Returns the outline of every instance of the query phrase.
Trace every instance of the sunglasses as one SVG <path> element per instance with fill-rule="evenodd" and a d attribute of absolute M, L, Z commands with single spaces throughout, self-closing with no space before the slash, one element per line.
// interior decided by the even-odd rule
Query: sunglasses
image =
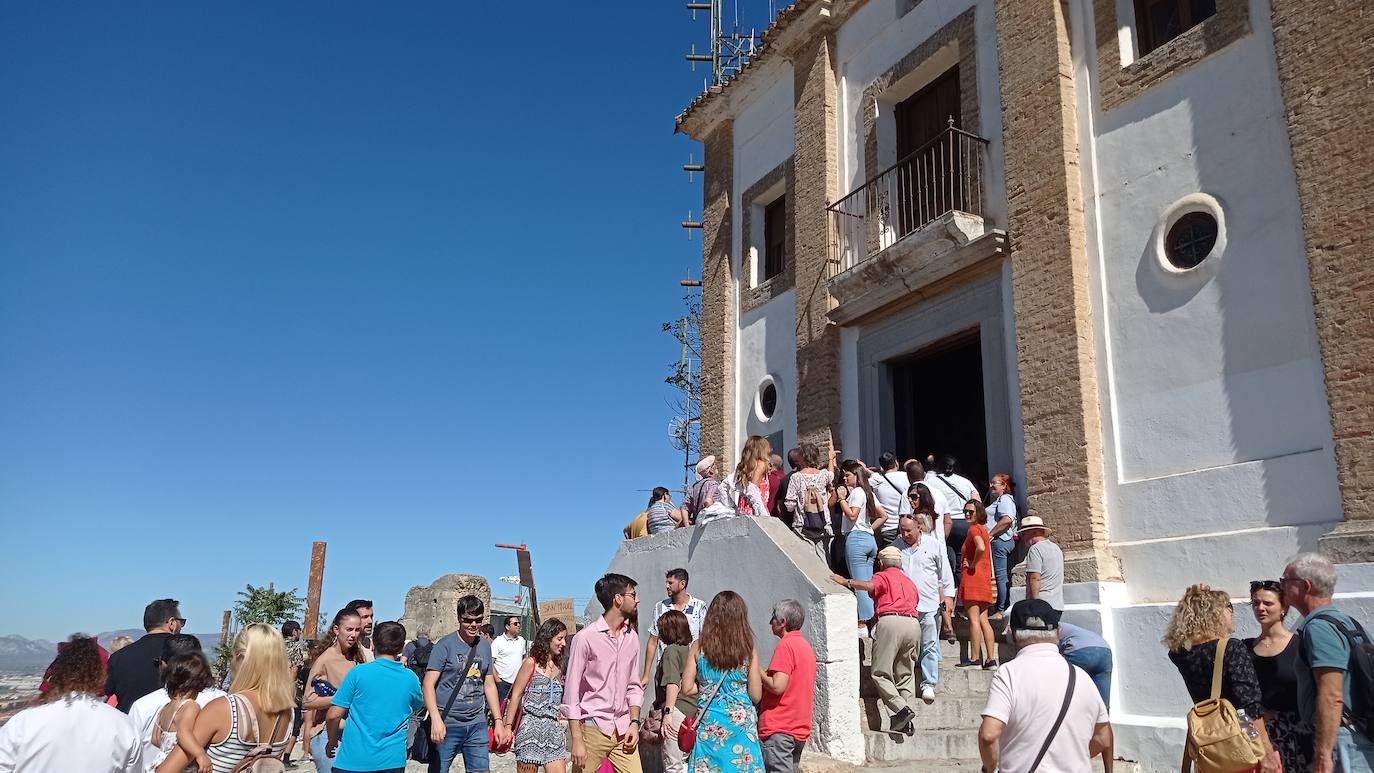
<path fill-rule="evenodd" d="M 1253 593 L 1259 590 L 1269 590 L 1282 594 L 1282 580 L 1252 580 L 1250 583 L 1250 592 Z"/>
<path fill-rule="evenodd" d="M 464 617 L 460 619 L 462 624 L 471 625 L 479 625 L 483 623 L 483 618 L 479 617 Z"/>
<path fill-rule="evenodd" d="M 180 625 L 185 626 L 187 622 L 187 619 L 182 617 L 174 617 L 173 620 L 177 621 Z"/>

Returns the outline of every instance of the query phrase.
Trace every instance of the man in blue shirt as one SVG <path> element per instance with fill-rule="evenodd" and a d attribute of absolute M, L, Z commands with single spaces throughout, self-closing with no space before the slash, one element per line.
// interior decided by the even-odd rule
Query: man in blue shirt
<path fill-rule="evenodd" d="M 1100 635 L 1090 630 L 1061 621 L 1059 625 L 1059 652 L 1068 662 L 1081 668 L 1091 677 L 1101 696 L 1104 704 L 1110 708 L 1111 677 L 1113 669 L 1112 653 L 1108 642 Z"/>
<path fill-rule="evenodd" d="M 407 756 L 407 733 L 411 714 L 424 704 L 419 678 L 397 660 L 407 639 L 404 627 L 397 622 L 383 622 L 373 632 L 374 661 L 356 666 L 347 673 L 334 696 L 326 718 L 328 734 L 328 751 L 331 756 L 337 751 L 333 767 L 335 773 L 380 773 L 404 770 Z M 345 716 L 347 720 L 346 733 L 341 733 Z"/>
<path fill-rule="evenodd" d="M 1350 644 L 1336 624 L 1354 632 L 1355 624 L 1352 618 L 1331 606 L 1337 577 L 1335 567 L 1327 558 L 1315 553 L 1303 553 L 1293 558 L 1286 567 L 1280 580 L 1284 600 L 1305 615 L 1294 631 L 1300 638 L 1298 673 L 1298 700 L 1300 716 L 1314 732 L 1313 773 L 1370 773 L 1374 768 L 1374 742 L 1343 720 L 1344 708 L 1351 705 L 1350 664 Z"/>

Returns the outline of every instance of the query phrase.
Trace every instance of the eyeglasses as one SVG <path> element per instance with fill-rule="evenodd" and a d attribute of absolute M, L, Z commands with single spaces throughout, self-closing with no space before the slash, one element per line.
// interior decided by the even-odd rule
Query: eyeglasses
<path fill-rule="evenodd" d="M 628 590 L 618 595 L 630 597 L 637 598 L 637 590 Z"/>
<path fill-rule="evenodd" d="M 478 625 L 482 624 L 483 620 L 481 617 L 461 617 L 461 623 L 467 625 Z"/>
<path fill-rule="evenodd" d="M 175 617 L 171 619 L 179 623 L 180 625 L 185 626 L 187 622 L 187 619 L 182 617 Z"/>
<path fill-rule="evenodd" d="M 1250 583 L 1250 591 L 1252 594 L 1259 590 L 1268 590 L 1281 593 L 1283 580 L 1252 580 Z"/>

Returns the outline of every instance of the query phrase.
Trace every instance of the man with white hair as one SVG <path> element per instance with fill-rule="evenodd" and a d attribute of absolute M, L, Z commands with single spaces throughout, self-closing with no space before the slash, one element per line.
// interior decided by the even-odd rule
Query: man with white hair
<path fill-rule="evenodd" d="M 795 599 L 783 599 L 774 606 L 770 622 L 771 632 L 780 639 L 767 669 L 762 678 L 763 698 L 758 715 L 758 730 L 766 773 L 795 773 L 800 770 L 802 751 L 810 735 L 813 718 L 816 670 L 816 659 L 813 648 L 800 631 L 806 617 L 802 605 Z"/>
<path fill-rule="evenodd" d="M 718 496 L 719 486 L 716 476 L 718 471 L 715 457 L 709 454 L 698 461 L 695 467 L 698 479 L 688 492 L 683 503 L 690 522 L 696 524 L 697 514 L 715 502 Z"/>
<path fill-rule="evenodd" d="M 899 539 L 892 545 L 902 551 L 904 571 L 918 589 L 918 616 L 921 635 L 920 646 L 920 662 L 922 679 L 919 693 L 926 704 L 933 703 L 938 682 L 941 651 L 938 637 L 942 617 L 947 618 L 954 606 L 955 587 L 952 570 L 947 560 L 945 540 L 938 537 L 932 525 L 928 530 L 923 526 L 921 516 L 908 512 L 900 517 L 898 529 Z"/>
<path fill-rule="evenodd" d="M 1101 753 L 1104 773 L 1113 771 L 1113 736 L 1106 707 L 1087 673 L 1069 663 L 1060 655 L 1058 647 L 1060 613 L 1043 599 L 1026 599 L 1015 604 L 1009 614 L 1009 627 L 1018 650 L 1015 659 L 1001 666 L 993 677 L 979 732 L 979 747 L 983 772 L 1026 773 L 1037 769 L 1081 773 L 1092 771 L 1091 758 Z"/>
<path fill-rule="evenodd" d="M 1366 773 L 1374 768 L 1374 742 L 1345 718 L 1345 710 L 1351 706 L 1351 649 L 1357 642 L 1366 643 L 1370 641 L 1360 624 L 1331 604 L 1336 582 L 1336 569 L 1328 559 L 1318 553 L 1302 553 L 1292 559 L 1285 568 L 1280 583 L 1283 599 L 1305 615 L 1293 632 L 1300 637 L 1298 672 L 1298 707 L 1300 716 L 1314 733 L 1313 773 Z"/>
<path fill-rule="evenodd" d="M 891 731 L 913 734 L 914 713 L 909 704 L 914 697 L 914 664 L 919 652 L 921 637 L 918 615 L 918 592 L 916 586 L 903 570 L 903 554 L 897 547 L 889 546 L 878 552 L 881 569 L 868 581 L 848 579 L 832 573 L 833 580 L 853 590 L 865 590 L 872 594 L 876 612 L 877 623 L 873 629 L 872 676 L 880 698 L 892 714 L 889 725 Z"/>

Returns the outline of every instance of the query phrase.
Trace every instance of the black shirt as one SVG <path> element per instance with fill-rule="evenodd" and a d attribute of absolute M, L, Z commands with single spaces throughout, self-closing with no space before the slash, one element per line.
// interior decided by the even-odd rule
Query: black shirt
<path fill-rule="evenodd" d="M 1298 710 L 1297 699 L 1297 678 L 1299 658 L 1300 636 L 1292 635 L 1284 650 L 1274 656 L 1263 656 L 1252 652 L 1257 640 L 1253 638 L 1244 640 L 1247 648 L 1251 649 L 1254 667 L 1262 692 L 1262 703 L 1265 708 L 1278 712 L 1294 712 Z"/>
<path fill-rule="evenodd" d="M 1237 710 L 1244 710 L 1252 717 L 1260 717 L 1262 695 L 1249 648 L 1240 639 L 1229 639 L 1222 665 L 1221 697 L 1227 699 Z M 1210 699 L 1217 639 L 1194 646 L 1187 650 L 1170 650 L 1169 657 L 1181 675 L 1194 703 Z"/>
<path fill-rule="evenodd" d="M 135 701 L 160 687 L 160 668 L 159 664 L 165 640 L 172 634 L 164 632 L 146 634 L 138 640 L 112 654 L 109 659 L 105 695 L 117 695 L 117 708 L 127 714 Z"/>

